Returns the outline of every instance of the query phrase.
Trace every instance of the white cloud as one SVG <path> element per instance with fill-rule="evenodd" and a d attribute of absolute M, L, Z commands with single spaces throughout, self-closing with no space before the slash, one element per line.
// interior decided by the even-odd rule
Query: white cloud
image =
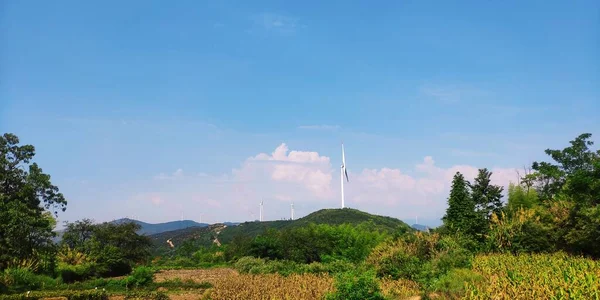
<path fill-rule="evenodd" d="M 183 178 L 185 176 L 183 171 L 184 170 L 180 168 L 176 170 L 176 171 L 169 175 L 170 174 L 161 173 L 154 177 L 155 180 L 174 180 Z"/>
<path fill-rule="evenodd" d="M 248 220 L 254 218 L 257 213 L 259 200 L 264 198 L 265 208 L 273 218 L 287 217 L 290 209 L 281 202 L 294 202 L 299 210 L 302 206 L 306 213 L 322 208 L 338 207 L 340 183 L 338 169 L 332 167 L 330 158 L 313 151 L 290 150 L 283 142 L 270 153 L 260 153 L 246 159 L 239 167 L 224 175 L 187 175 L 181 168 L 166 177 L 163 173 L 156 178 L 178 180 L 157 180 L 153 188 L 161 191 L 155 198 L 149 198 L 153 204 L 160 205 L 163 212 L 169 209 L 165 203 L 173 204 L 178 203 L 183 207 L 222 216 L 220 220 Z M 478 167 L 468 165 L 455 165 L 445 168 L 438 166 L 432 156 L 425 156 L 422 162 L 416 164 L 412 169 L 404 170 L 387 167 L 377 169 L 349 170 L 350 182 L 346 184 L 346 205 L 370 212 L 402 218 L 412 218 L 416 214 L 421 218 L 437 219 L 442 216 L 446 207 L 446 201 L 453 176 L 457 171 L 462 173 L 469 181 L 477 175 Z M 505 168 L 492 168 L 492 183 L 504 186 L 516 179 L 515 169 Z M 171 215 L 176 218 L 179 213 L 174 207 Z"/>
<path fill-rule="evenodd" d="M 307 26 L 300 23 L 299 19 L 291 16 L 281 14 L 271 13 L 263 13 L 252 16 L 251 18 L 254 23 L 254 28 L 259 28 L 265 31 L 269 32 L 273 32 L 281 34 L 292 34 L 300 28 L 304 28 Z M 250 30 L 251 33 L 255 30 Z"/>

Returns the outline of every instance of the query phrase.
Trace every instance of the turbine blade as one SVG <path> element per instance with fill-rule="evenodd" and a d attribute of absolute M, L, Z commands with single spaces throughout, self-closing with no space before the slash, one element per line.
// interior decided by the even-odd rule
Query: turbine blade
<path fill-rule="evenodd" d="M 346 166 L 345 159 L 344 146 L 342 142 L 342 165 L 345 167 Z"/>
<path fill-rule="evenodd" d="M 344 173 L 347 180 L 347 182 L 349 182 L 348 175 L 346 168 L 344 166 Z"/>

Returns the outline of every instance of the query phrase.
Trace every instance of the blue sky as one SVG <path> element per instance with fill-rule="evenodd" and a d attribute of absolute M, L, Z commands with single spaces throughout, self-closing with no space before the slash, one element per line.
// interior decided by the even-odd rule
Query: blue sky
<path fill-rule="evenodd" d="M 436 225 L 443 214 L 450 175 L 459 170 L 471 175 L 479 166 L 496 170 L 496 182 L 502 185 L 515 178 L 514 169 L 544 158 L 543 149 L 564 147 L 575 136 L 586 131 L 600 137 L 600 4 L 596 1 L 460 1 L 456 2 L 408 1 L 360 2 L 284 1 L 97 1 L 3 1 L 0 5 L 0 132 L 11 132 L 38 149 L 37 160 L 69 200 L 68 211 L 60 216 L 61 221 L 91 217 L 99 222 L 130 215 L 151 223 L 183 218 L 212 222 L 257 219 L 259 198 L 265 198 L 266 219 L 289 217 L 289 202 L 295 203 L 297 217 L 317 209 L 339 206 L 340 140 L 346 144 L 351 181 L 347 186 L 347 205 L 364 210 L 410 220 L 417 214 L 421 222 Z"/>

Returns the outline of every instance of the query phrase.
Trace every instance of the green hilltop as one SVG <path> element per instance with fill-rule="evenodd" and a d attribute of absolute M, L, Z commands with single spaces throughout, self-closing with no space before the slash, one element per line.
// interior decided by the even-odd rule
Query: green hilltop
<path fill-rule="evenodd" d="M 223 244 L 229 243 L 235 236 L 241 236 L 253 238 L 269 229 L 281 230 L 286 229 L 304 226 L 311 224 L 321 224 L 334 225 L 349 224 L 356 225 L 364 223 L 370 223 L 375 230 L 392 233 L 396 232 L 400 233 L 414 230 L 409 225 L 398 219 L 390 217 L 370 214 L 359 210 L 348 208 L 342 209 L 323 209 L 312 213 L 302 218 L 295 220 L 288 220 L 266 221 L 260 222 L 256 221 L 246 222 L 236 225 L 230 226 L 226 226 L 222 224 L 216 224 L 206 227 L 193 227 L 151 235 L 156 247 L 161 248 L 167 248 L 166 240 L 170 240 L 177 246 L 188 240 L 194 240 L 198 243 L 207 246 L 211 245 L 215 237 Z"/>

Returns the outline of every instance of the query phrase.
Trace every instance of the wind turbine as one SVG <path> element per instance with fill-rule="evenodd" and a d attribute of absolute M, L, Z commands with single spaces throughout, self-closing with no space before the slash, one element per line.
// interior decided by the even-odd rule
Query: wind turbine
<path fill-rule="evenodd" d="M 294 205 L 292 201 L 291 206 L 291 220 L 294 220 Z"/>
<path fill-rule="evenodd" d="M 260 207 L 260 216 L 259 221 L 262 222 L 263 220 L 263 201 L 261 198 Z"/>
<path fill-rule="evenodd" d="M 341 207 L 343 208 L 345 207 L 344 194 L 344 176 L 347 182 L 349 182 L 348 176 L 346 168 L 344 146 L 342 141 L 342 156 L 341 175 L 341 200 L 342 202 Z"/>

